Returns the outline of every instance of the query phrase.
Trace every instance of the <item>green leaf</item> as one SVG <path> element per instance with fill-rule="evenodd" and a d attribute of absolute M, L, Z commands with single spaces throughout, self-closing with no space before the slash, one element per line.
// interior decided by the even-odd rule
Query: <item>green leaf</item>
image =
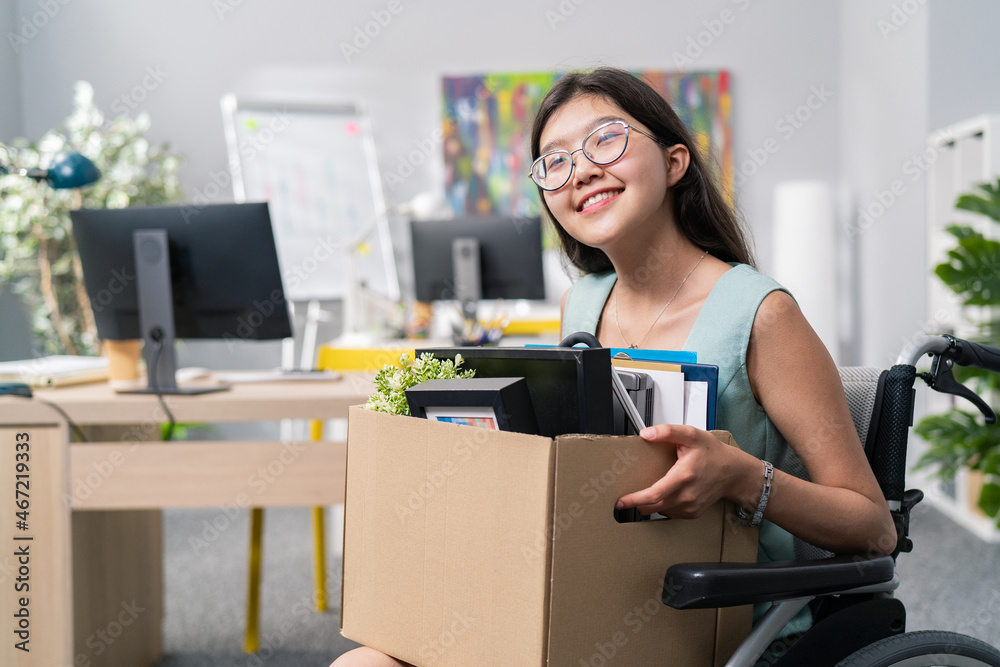
<path fill-rule="evenodd" d="M 982 488 L 978 503 L 979 506 L 988 516 L 997 518 L 1000 513 L 1000 485 L 991 482 L 985 484 Z"/>
<path fill-rule="evenodd" d="M 944 479 L 952 478 L 960 468 L 975 468 L 991 458 L 995 452 L 1000 452 L 1000 428 L 983 424 L 979 415 L 959 410 L 952 410 L 945 413 L 926 417 L 917 424 L 915 432 L 929 443 L 928 449 L 918 461 L 915 468 L 937 468 L 936 474 Z"/>
<path fill-rule="evenodd" d="M 954 292 L 962 298 L 965 305 L 989 305 L 1000 302 L 1000 242 L 984 238 L 976 232 L 959 237 L 958 245 L 948 252 L 948 261 L 935 266 L 935 274 Z"/>
<path fill-rule="evenodd" d="M 995 221 L 1000 221 L 1000 186 L 988 183 L 983 183 L 975 186 L 973 192 L 963 194 L 958 197 L 956 204 L 956 208 L 984 215 Z"/>

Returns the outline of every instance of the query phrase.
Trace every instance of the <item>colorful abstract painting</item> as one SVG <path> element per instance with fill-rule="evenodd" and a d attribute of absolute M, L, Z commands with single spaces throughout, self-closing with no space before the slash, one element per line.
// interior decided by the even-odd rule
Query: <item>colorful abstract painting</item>
<path fill-rule="evenodd" d="M 535 73 L 448 77 L 443 78 L 443 111 L 446 193 L 450 205 L 457 215 L 537 215 L 539 210 L 537 190 L 527 177 L 530 161 L 530 134 L 533 117 L 544 96 L 559 77 L 560 73 Z M 702 155 L 708 158 L 711 170 L 726 192 L 731 194 L 733 182 L 733 156 L 729 75 L 727 71 L 681 72 L 641 71 L 634 73 L 643 77 L 668 100 L 693 134 Z"/>

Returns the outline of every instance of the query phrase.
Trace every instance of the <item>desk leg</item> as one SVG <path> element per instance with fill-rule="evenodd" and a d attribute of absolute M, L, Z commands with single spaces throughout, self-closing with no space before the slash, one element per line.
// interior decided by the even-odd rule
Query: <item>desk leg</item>
<path fill-rule="evenodd" d="M 73 513 L 72 531 L 73 547 L 74 653 L 78 660 L 82 655 L 87 659 L 79 663 L 96 667 L 126 665 L 140 667 L 156 664 L 162 656 L 163 585 L 162 512 L 158 510 L 137 511 L 78 511 Z"/>
<path fill-rule="evenodd" d="M 72 665 L 72 632 L 70 562 L 70 511 L 65 499 L 68 486 L 68 458 L 66 429 L 54 425 L 0 428 L 0 577 L 0 638 L 0 664 L 15 667 Z M 16 508 L 18 481 L 29 482 L 21 485 L 22 492 L 27 486 L 27 510 Z M 15 646 L 26 640 L 21 650 Z M 17 511 L 27 511 L 21 517 Z M 18 469 L 17 463 L 27 464 Z M 16 478 L 19 474 L 31 477 Z"/>
<path fill-rule="evenodd" d="M 156 663 L 162 658 L 163 583 L 162 510 L 117 510 L 109 511 L 77 510 L 72 514 L 73 580 L 73 646 L 76 663 L 90 667 L 146 667 Z M 85 426 L 85 433 L 89 441 L 121 441 L 124 434 L 144 433 L 138 426 Z M 92 480 L 95 485 L 114 482 L 114 474 L 94 469 Z M 82 471 L 73 471 L 78 478 Z M 86 492 L 78 489 L 74 493 Z"/>

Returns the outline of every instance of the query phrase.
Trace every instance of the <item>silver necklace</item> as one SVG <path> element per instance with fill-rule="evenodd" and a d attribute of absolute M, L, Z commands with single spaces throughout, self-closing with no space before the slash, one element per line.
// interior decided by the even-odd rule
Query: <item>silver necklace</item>
<path fill-rule="evenodd" d="M 619 321 L 618 308 L 617 289 L 615 289 L 615 319 L 616 327 L 621 338 L 630 349 L 637 349 L 644 341 L 649 334 L 656 323 L 678 294 L 688 279 L 698 267 L 708 253 L 706 250 L 684 278 L 674 293 L 661 309 L 640 340 L 634 344 L 629 343 L 622 332 Z"/>

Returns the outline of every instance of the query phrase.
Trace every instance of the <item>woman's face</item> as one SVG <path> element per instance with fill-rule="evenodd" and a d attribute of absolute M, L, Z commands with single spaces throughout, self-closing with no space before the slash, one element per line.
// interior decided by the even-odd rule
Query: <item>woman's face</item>
<path fill-rule="evenodd" d="M 644 131 L 650 131 L 613 103 L 602 97 L 583 95 L 574 98 L 552 114 L 540 136 L 540 156 L 556 148 L 573 152 L 575 165 L 569 182 L 558 190 L 544 192 L 545 200 L 552 214 L 567 232 L 580 242 L 606 251 L 620 239 L 639 233 L 646 237 L 670 215 L 667 187 L 677 180 L 668 173 L 667 149 L 637 131 L 630 131 L 626 151 L 617 161 L 603 166 L 595 165 L 578 150 L 587 136 L 597 127 L 611 120 L 621 120 Z"/>

